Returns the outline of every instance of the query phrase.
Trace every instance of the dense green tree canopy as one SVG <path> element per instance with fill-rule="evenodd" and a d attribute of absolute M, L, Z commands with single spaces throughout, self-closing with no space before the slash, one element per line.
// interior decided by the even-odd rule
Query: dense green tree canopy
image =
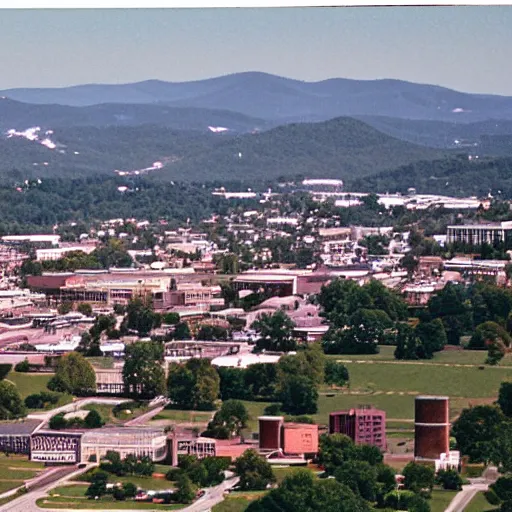
<path fill-rule="evenodd" d="M 152 398 L 165 394 L 165 375 L 162 367 L 163 357 L 163 347 L 161 343 L 155 342 L 136 342 L 125 347 L 125 362 L 123 368 L 123 379 L 127 393 L 135 397 L 146 398 Z"/>
<path fill-rule="evenodd" d="M 172 363 L 169 367 L 167 383 L 168 395 L 172 402 L 180 408 L 198 410 L 210 410 L 214 408 L 214 403 L 218 399 L 220 391 L 220 379 L 216 370 L 208 359 L 191 358 L 184 364 Z"/>
<path fill-rule="evenodd" d="M 65 392 L 79 396 L 87 396 L 95 393 L 96 389 L 96 376 L 93 368 L 89 362 L 80 354 L 76 352 L 71 352 L 62 356 L 59 360 L 56 367 L 54 377 L 49 381 L 48 386 L 50 390 Z"/>

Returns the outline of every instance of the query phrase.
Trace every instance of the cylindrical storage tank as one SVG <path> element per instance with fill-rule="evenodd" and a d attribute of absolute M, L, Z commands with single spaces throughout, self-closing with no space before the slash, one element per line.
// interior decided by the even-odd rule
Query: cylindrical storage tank
<path fill-rule="evenodd" d="M 277 450 L 281 448 L 281 428 L 284 422 L 284 418 L 280 416 L 263 416 L 258 418 L 259 422 L 259 448 L 263 450 Z"/>
<path fill-rule="evenodd" d="M 433 460 L 438 459 L 441 453 L 447 453 L 449 450 L 449 433 L 450 429 L 449 412 L 449 397 L 439 396 L 417 396 L 415 402 L 415 445 L 414 452 L 415 458 Z"/>

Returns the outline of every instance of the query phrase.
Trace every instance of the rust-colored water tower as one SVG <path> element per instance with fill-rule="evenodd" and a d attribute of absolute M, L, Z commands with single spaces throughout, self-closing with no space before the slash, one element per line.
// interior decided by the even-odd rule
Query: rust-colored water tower
<path fill-rule="evenodd" d="M 441 396 L 417 396 L 415 400 L 415 438 L 414 453 L 415 459 L 433 460 L 438 459 L 441 453 L 448 453 L 449 449 L 449 435 L 450 431 L 449 410 L 449 397 Z"/>

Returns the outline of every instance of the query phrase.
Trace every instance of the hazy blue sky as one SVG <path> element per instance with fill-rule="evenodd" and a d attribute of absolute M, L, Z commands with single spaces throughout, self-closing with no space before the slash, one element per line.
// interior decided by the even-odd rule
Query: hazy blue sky
<path fill-rule="evenodd" d="M 334 77 L 369 79 L 380 78 L 395 78 L 442 85 L 464 91 L 512 95 L 512 6 L 494 7 L 437 7 L 245 9 L 87 10 L 0 10 L 0 88 L 59 86 L 83 83 L 117 83 L 138 81 L 153 78 L 174 81 L 198 79 L 241 71 L 263 71 L 304 80 L 318 80 Z"/>

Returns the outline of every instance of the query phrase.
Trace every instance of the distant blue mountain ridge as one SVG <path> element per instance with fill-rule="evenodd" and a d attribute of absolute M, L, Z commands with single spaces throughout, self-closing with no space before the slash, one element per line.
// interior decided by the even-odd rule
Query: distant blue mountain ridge
<path fill-rule="evenodd" d="M 79 107 L 89 107 L 102 104 L 134 104 L 229 111 L 259 120 L 262 126 L 299 122 L 321 121 L 341 116 L 373 116 L 458 123 L 473 123 L 491 119 L 512 120 L 512 97 L 464 93 L 435 85 L 419 84 L 394 79 L 364 80 L 334 78 L 317 82 L 307 82 L 259 72 L 244 72 L 202 80 L 183 82 L 169 82 L 153 80 L 127 84 L 89 84 L 58 88 L 20 88 L 0 91 L 0 95 L 16 101 L 34 104 L 48 104 Z"/>

